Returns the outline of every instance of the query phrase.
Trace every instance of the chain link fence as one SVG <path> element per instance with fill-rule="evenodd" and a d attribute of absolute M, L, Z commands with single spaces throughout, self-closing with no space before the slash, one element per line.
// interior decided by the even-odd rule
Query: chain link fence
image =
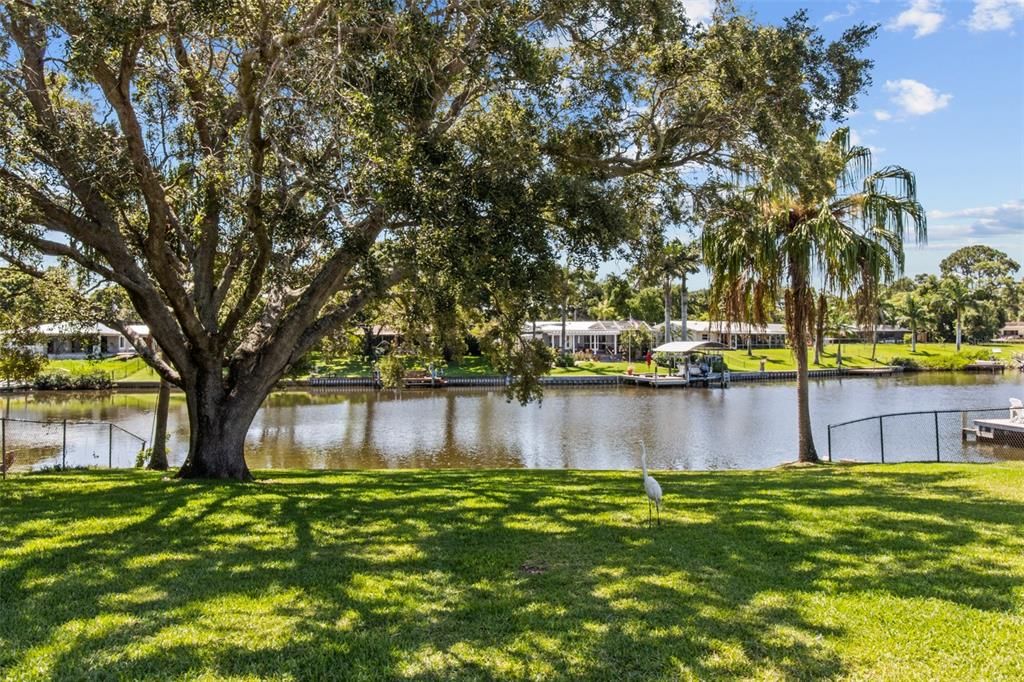
<path fill-rule="evenodd" d="M 46 467 L 95 466 L 114 468 L 129 468 L 135 466 L 138 454 L 147 448 L 147 440 L 110 422 L 76 421 L 40 421 L 2 417 L 0 421 L 0 463 L 4 476 L 10 470 L 32 470 Z"/>
<path fill-rule="evenodd" d="M 879 415 L 828 426 L 828 461 L 906 462 L 915 461 L 963 462 L 986 462 L 1011 459 L 1024 460 L 1024 408 L 986 408 L 980 409 L 909 412 Z"/>

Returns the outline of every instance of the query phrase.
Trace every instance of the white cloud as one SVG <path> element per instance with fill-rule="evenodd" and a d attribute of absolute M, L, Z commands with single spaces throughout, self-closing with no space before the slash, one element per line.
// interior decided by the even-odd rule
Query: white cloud
<path fill-rule="evenodd" d="M 1024 17 L 1024 0 L 975 0 L 973 10 L 968 22 L 969 28 L 974 31 L 982 31 L 1005 30 L 1012 28 L 1016 20 Z"/>
<path fill-rule="evenodd" d="M 886 26 L 890 30 L 898 31 L 908 28 L 915 28 L 915 39 L 936 32 L 943 22 L 945 17 L 941 10 L 941 5 L 935 0 L 911 0 L 909 6 Z"/>
<path fill-rule="evenodd" d="M 966 237 L 992 237 L 1004 235 L 1020 235 L 1024 238 L 1024 200 L 1012 200 L 1001 205 L 970 208 L 952 211 L 928 211 L 929 220 L 939 221 L 937 232 L 942 235 Z M 929 227 L 929 234 L 933 229 Z"/>
<path fill-rule="evenodd" d="M 893 94 L 892 101 L 898 105 L 903 114 L 911 116 L 918 116 L 925 115 L 944 108 L 948 105 L 952 98 L 952 94 L 940 94 L 935 90 L 920 82 L 910 79 L 902 79 L 893 81 L 885 81 L 885 90 Z M 885 120 L 883 117 L 878 120 Z"/>
<path fill-rule="evenodd" d="M 706 23 L 711 20 L 715 6 L 715 0 L 682 0 L 687 18 L 696 23 Z"/>
<path fill-rule="evenodd" d="M 856 12 L 859 7 L 857 3 L 848 3 L 845 8 L 845 10 L 839 10 L 831 12 L 823 17 L 823 22 L 831 22 L 843 18 L 851 16 Z"/>
<path fill-rule="evenodd" d="M 892 118 L 892 114 L 886 110 L 879 109 L 874 111 L 874 118 L 879 121 L 887 121 Z"/>
<path fill-rule="evenodd" d="M 857 146 L 862 146 L 867 147 L 872 154 L 880 154 L 885 151 L 885 148 L 876 146 L 866 143 L 861 134 L 855 129 L 850 129 L 850 144 Z M 865 135 L 873 134 L 875 131 L 869 129 L 864 132 Z"/>

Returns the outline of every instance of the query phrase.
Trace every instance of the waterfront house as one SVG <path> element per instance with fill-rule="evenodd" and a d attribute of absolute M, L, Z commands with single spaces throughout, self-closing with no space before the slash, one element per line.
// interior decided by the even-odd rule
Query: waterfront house
<path fill-rule="evenodd" d="M 1001 340 L 1020 341 L 1024 341 L 1024 321 L 1013 321 L 1008 323 L 1001 328 L 999 337 Z"/>
<path fill-rule="evenodd" d="M 889 325 L 860 325 L 849 328 L 850 335 L 862 342 L 867 343 L 872 343 L 877 333 L 877 343 L 903 343 L 906 338 L 909 338 L 910 330 L 904 327 Z"/>
<path fill-rule="evenodd" d="M 650 331 L 649 325 L 642 321 L 624 320 L 599 321 L 591 320 L 570 320 L 566 322 L 565 338 L 562 337 L 562 322 L 558 320 L 547 320 L 526 323 L 522 331 L 524 337 L 540 339 L 551 349 L 563 349 L 573 352 L 589 350 L 595 353 L 606 353 L 617 354 L 623 345 L 620 341 L 621 335 L 628 330 L 635 329 Z"/>
<path fill-rule="evenodd" d="M 719 343 L 734 349 L 746 348 L 749 340 L 751 348 L 785 348 L 787 335 L 784 323 L 768 323 L 764 325 L 752 325 L 747 323 L 716 320 L 687 320 L 687 341 L 706 341 Z M 681 330 L 681 320 L 672 320 L 671 325 L 673 338 L 679 339 Z M 663 338 L 664 323 L 654 326 L 656 338 Z"/>
<path fill-rule="evenodd" d="M 34 347 L 35 351 L 54 359 L 68 359 L 106 357 L 124 354 L 136 354 L 135 348 L 121 333 L 103 324 L 85 324 L 61 322 L 40 325 L 34 330 L 40 338 L 40 343 Z M 130 325 L 131 330 L 145 341 L 147 345 L 153 344 L 147 325 Z"/>

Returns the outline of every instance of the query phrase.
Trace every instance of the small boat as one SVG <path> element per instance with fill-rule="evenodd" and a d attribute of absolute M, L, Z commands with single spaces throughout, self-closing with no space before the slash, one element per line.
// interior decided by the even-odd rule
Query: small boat
<path fill-rule="evenodd" d="M 974 429 L 965 429 L 964 438 L 971 430 L 979 442 L 986 441 L 994 443 L 1001 443 L 1024 449 L 1024 404 L 1018 399 L 1011 399 L 1010 413 L 1008 418 L 1004 419 L 995 418 L 973 419 Z"/>

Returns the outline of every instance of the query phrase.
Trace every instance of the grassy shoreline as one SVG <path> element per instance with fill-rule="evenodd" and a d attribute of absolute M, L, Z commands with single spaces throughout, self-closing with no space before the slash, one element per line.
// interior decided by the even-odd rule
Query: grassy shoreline
<path fill-rule="evenodd" d="M 83 472 L 18 476 L 0 485 L 0 669 L 9 679 L 172 678 L 237 679 L 711 679 L 1021 679 L 1024 667 L 1024 465 L 935 465 L 813 467 L 750 472 L 656 472 L 667 494 L 661 528 L 646 528 L 647 512 L 638 474 L 628 472 L 538 471 L 431 471 L 261 472 L 253 485 L 174 482 L 146 472 Z"/>
<path fill-rule="evenodd" d="M 925 370 L 956 370 L 976 359 L 996 358 L 1008 361 L 1013 353 L 1024 353 L 1024 344 L 964 346 L 958 354 L 953 344 L 918 344 L 918 352 L 912 353 L 909 345 L 895 344 L 879 344 L 875 360 L 871 360 L 871 344 L 844 344 L 842 348 L 843 366 L 851 369 L 889 366 L 894 360 L 911 359 Z M 57 369 L 75 374 L 97 371 L 112 373 L 115 383 L 158 382 L 157 374 L 139 359 L 128 360 L 107 359 L 98 361 L 82 360 L 55 360 L 50 362 L 47 369 Z M 749 357 L 745 350 L 725 351 L 724 356 L 731 371 L 759 371 L 761 358 L 765 360 L 765 371 L 792 371 L 796 369 L 792 353 L 787 349 L 755 349 Z M 632 363 L 622 362 L 578 362 L 575 367 L 551 369 L 550 376 L 604 376 L 625 373 L 631 364 L 637 372 L 647 371 L 646 365 L 640 361 Z M 484 358 L 468 357 L 459 365 L 451 365 L 445 373 L 450 377 L 477 377 L 497 374 Z M 344 361 L 331 364 L 330 376 L 364 378 L 372 376 L 372 368 L 364 363 L 353 361 Z M 827 346 L 820 363 L 810 363 L 810 369 L 831 369 L 838 366 L 835 346 Z M 994 355 L 992 349 L 999 349 Z"/>

